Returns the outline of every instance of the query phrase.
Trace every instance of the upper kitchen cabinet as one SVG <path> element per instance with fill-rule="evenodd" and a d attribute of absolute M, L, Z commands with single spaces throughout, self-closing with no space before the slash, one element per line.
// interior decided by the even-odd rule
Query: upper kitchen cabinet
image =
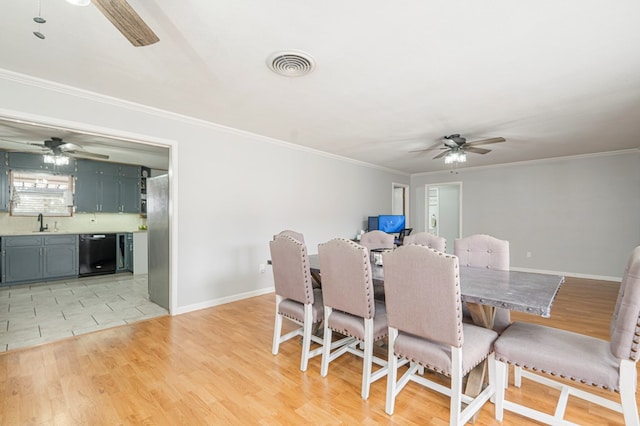
<path fill-rule="evenodd" d="M 76 160 L 72 158 L 69 158 L 69 163 L 65 165 L 58 165 L 50 163 L 45 163 L 44 159 L 44 155 L 18 152 L 8 152 L 8 167 L 13 170 L 18 170 L 39 171 L 57 174 L 74 174 L 76 167 Z"/>
<path fill-rule="evenodd" d="M 119 212 L 126 213 L 140 213 L 141 211 L 140 207 L 141 191 L 140 183 L 141 181 L 141 166 L 123 165 L 120 165 L 118 180 L 118 188 Z"/>
<path fill-rule="evenodd" d="M 140 213 L 140 200 L 141 196 L 140 191 L 140 178 L 136 177 L 135 178 L 127 177 L 118 177 L 117 189 L 118 191 L 118 212 L 127 213 Z"/>
<path fill-rule="evenodd" d="M 83 173 L 96 174 L 106 176 L 118 176 L 120 168 L 120 164 L 89 160 L 78 159 L 77 162 L 76 169 L 78 173 Z"/>
<path fill-rule="evenodd" d="M 95 213 L 98 212 L 108 212 L 113 213 L 118 211 L 118 187 L 117 176 L 92 173 L 84 173 L 78 172 L 76 176 L 75 187 L 75 195 L 74 199 L 77 212 Z"/>
<path fill-rule="evenodd" d="M 140 213 L 140 166 L 135 166 L 86 160 L 78 160 L 75 190 L 75 203 L 77 212 L 133 213 Z"/>
<path fill-rule="evenodd" d="M 0 211 L 9 211 L 9 199 L 10 191 L 9 193 L 8 161 L 7 162 L 8 157 L 7 155 L 8 153 L 0 151 Z"/>
<path fill-rule="evenodd" d="M 141 174 L 141 167 L 139 166 L 121 164 L 119 168 L 119 176 L 123 177 L 132 178 L 140 178 Z"/>

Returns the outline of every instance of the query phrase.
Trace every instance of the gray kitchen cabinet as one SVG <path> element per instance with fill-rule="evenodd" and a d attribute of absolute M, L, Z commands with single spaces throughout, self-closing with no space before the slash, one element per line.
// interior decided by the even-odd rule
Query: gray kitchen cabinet
<path fill-rule="evenodd" d="M 75 179 L 75 183 L 74 204 L 77 212 L 83 212 L 94 213 L 99 211 L 98 197 L 96 193 L 101 179 L 99 176 L 93 173 L 77 172 Z"/>
<path fill-rule="evenodd" d="M 48 279 L 62 277 L 77 276 L 79 268 L 78 243 L 78 235 L 48 235 L 44 237 L 43 279 Z"/>
<path fill-rule="evenodd" d="M 139 166 L 133 166 L 87 160 L 79 160 L 77 168 L 75 191 L 76 212 L 139 213 L 140 209 L 140 189 Z"/>
<path fill-rule="evenodd" d="M 77 212 L 85 212 L 90 213 L 101 212 L 114 213 L 119 211 L 118 192 L 119 194 L 117 176 L 85 172 L 78 172 L 76 176 L 75 187 L 75 204 Z"/>
<path fill-rule="evenodd" d="M 2 284 L 5 285 L 17 282 L 36 281 L 42 279 L 43 275 L 42 250 L 43 240 L 42 236 L 21 236 L 19 237 L 3 237 L 1 242 L 2 246 Z"/>
<path fill-rule="evenodd" d="M 140 184 L 141 166 L 120 164 L 118 179 L 118 211 L 124 213 L 140 213 Z"/>
<path fill-rule="evenodd" d="M 3 237 L 1 241 L 2 251 L 2 285 L 17 283 L 33 282 L 66 277 L 76 277 L 78 273 L 78 240 L 77 235 L 38 235 L 36 236 L 15 236 Z"/>
<path fill-rule="evenodd" d="M 141 175 L 141 167 L 139 166 L 121 164 L 119 170 L 119 176 L 124 177 L 135 178 L 139 178 Z"/>
<path fill-rule="evenodd" d="M 118 212 L 127 213 L 140 213 L 140 177 L 119 177 L 118 186 Z"/>
<path fill-rule="evenodd" d="M 68 165 L 57 165 L 44 162 L 44 156 L 41 154 L 36 154 L 16 152 L 10 152 L 8 156 L 8 165 L 11 170 L 20 170 L 39 171 L 58 174 L 74 174 L 76 167 L 76 160 L 70 157 Z"/>
<path fill-rule="evenodd" d="M 119 272 L 133 272 L 133 233 L 124 233 L 122 234 L 117 234 L 117 254 L 116 271 Z"/>
<path fill-rule="evenodd" d="M 88 173 L 104 175 L 117 176 L 119 173 L 120 164 L 116 163 L 112 163 L 90 160 L 81 159 L 77 161 L 76 169 L 78 173 Z"/>

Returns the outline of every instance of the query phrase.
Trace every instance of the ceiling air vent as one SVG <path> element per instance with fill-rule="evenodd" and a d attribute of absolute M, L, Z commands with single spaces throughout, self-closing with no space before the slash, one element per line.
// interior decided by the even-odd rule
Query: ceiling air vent
<path fill-rule="evenodd" d="M 289 77 L 297 77 L 305 75 L 311 72 L 315 67 L 315 62 L 310 55 L 301 51 L 291 50 L 289 51 L 283 51 L 272 54 L 267 60 L 267 64 L 272 71 L 278 74 Z"/>

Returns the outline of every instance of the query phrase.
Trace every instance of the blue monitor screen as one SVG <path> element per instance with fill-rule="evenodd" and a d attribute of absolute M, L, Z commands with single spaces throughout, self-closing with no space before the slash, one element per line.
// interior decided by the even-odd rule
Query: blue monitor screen
<path fill-rule="evenodd" d="M 389 233 L 397 233 L 405 228 L 405 215 L 379 215 L 378 218 L 378 230 Z"/>

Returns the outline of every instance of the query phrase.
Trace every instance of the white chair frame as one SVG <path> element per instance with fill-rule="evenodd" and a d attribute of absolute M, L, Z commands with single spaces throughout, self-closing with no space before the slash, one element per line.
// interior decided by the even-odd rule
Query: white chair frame
<path fill-rule="evenodd" d="M 574 396 L 623 414 L 626 426 L 639 426 L 638 411 L 635 398 L 637 383 L 637 375 L 636 362 L 629 360 L 621 360 L 619 368 L 620 382 L 620 403 L 557 381 L 533 372 L 519 368 L 515 368 L 514 386 L 520 389 L 522 377 L 561 391 L 555 411 L 553 415 L 542 412 L 505 399 L 505 392 L 508 364 L 496 360 L 496 372 L 497 388 L 495 400 L 495 416 L 498 421 L 502 421 L 504 409 L 550 425 L 576 425 L 564 419 L 569 394 Z"/>
<path fill-rule="evenodd" d="M 398 328 L 389 327 L 388 362 L 386 407 L 385 412 L 390 415 L 394 413 L 395 398 L 409 381 L 413 381 L 430 389 L 450 397 L 450 425 L 462 425 L 468 422 L 474 414 L 480 410 L 484 404 L 494 396 L 496 379 L 495 373 L 494 352 L 490 353 L 488 357 L 489 373 L 489 383 L 482 392 L 475 397 L 471 397 L 463 394 L 462 353 L 462 348 L 451 347 L 452 362 L 451 381 L 451 388 L 447 387 L 421 376 L 425 369 L 416 363 L 410 363 L 409 368 L 398 381 L 397 376 L 397 369 L 402 365 L 394 353 L 394 342 L 398 335 Z M 462 403 L 467 404 L 463 410 Z"/>
<path fill-rule="evenodd" d="M 282 316 L 279 312 L 279 306 L 282 301 L 286 299 L 276 294 L 276 311 L 274 329 L 274 334 L 272 348 L 273 355 L 277 355 L 279 351 L 279 345 L 284 342 L 289 340 L 297 336 L 302 336 L 302 351 L 300 369 L 303 372 L 307 370 L 309 359 L 318 355 L 322 354 L 322 347 L 311 350 L 311 342 L 323 345 L 323 339 L 313 334 L 313 319 L 312 304 L 304 304 L 304 322 L 302 323 L 294 319 Z M 284 318 L 300 326 L 294 330 L 281 336 L 283 319 Z"/>
<path fill-rule="evenodd" d="M 364 319 L 364 342 L 352 337 L 346 337 L 330 344 L 332 337 L 332 330 L 328 325 L 328 320 L 333 310 L 330 306 L 324 306 L 324 339 L 321 369 L 321 376 L 326 377 L 328 373 L 329 363 L 347 352 L 363 358 L 363 367 L 361 396 L 363 400 L 367 400 L 369 395 L 371 384 L 387 374 L 387 361 L 373 355 L 373 318 L 368 319 Z M 378 364 L 381 368 L 372 373 L 372 363 Z M 359 344 L 364 350 L 358 349 Z"/>

